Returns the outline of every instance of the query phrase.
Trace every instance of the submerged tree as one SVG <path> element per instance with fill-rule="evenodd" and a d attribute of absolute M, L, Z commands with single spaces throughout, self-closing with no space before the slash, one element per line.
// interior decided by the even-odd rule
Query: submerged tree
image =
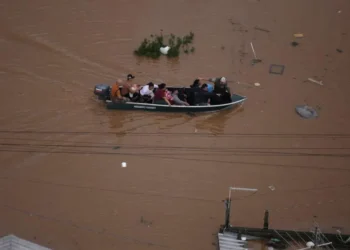
<path fill-rule="evenodd" d="M 191 32 L 183 37 L 177 37 L 173 34 L 170 34 L 167 45 L 171 48 L 168 50 L 167 57 L 170 58 L 178 57 L 182 49 L 185 54 L 194 53 L 195 49 L 192 45 L 195 33 Z M 163 34 L 159 35 L 155 35 L 151 34 L 149 39 L 145 38 L 138 48 L 138 49 L 134 51 L 134 54 L 138 56 L 142 56 L 151 58 L 156 59 L 161 56 L 160 48 L 166 46 L 164 43 L 164 38 Z"/>

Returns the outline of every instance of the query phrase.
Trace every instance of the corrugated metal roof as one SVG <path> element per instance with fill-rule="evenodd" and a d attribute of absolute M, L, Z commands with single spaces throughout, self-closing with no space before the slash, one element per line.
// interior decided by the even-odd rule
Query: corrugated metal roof
<path fill-rule="evenodd" d="M 52 249 L 44 247 L 26 240 L 21 239 L 17 237 L 14 235 L 7 235 L 7 236 L 0 238 L 0 250 L 52 250 Z"/>
<path fill-rule="evenodd" d="M 247 242 L 242 240 L 237 240 L 237 236 L 235 234 L 224 232 L 226 233 L 218 233 L 219 245 L 219 249 L 222 250 L 247 250 Z"/>

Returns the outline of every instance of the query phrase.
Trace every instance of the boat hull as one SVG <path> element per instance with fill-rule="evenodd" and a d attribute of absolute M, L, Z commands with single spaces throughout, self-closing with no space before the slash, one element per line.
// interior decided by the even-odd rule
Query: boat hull
<path fill-rule="evenodd" d="M 236 108 L 242 105 L 246 99 L 246 97 L 234 94 L 232 97 L 232 102 L 224 104 L 217 105 L 199 106 L 180 106 L 172 105 L 172 106 L 160 104 L 136 103 L 132 102 L 124 103 L 114 103 L 109 100 L 106 101 L 106 108 L 114 110 L 139 110 L 155 112 L 161 112 L 184 113 L 196 113 L 211 112 L 215 112 L 223 110 Z"/>

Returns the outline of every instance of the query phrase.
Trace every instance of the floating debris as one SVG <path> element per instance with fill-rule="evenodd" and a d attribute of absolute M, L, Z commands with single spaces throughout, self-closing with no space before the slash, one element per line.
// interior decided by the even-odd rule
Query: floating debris
<path fill-rule="evenodd" d="M 295 109 L 298 115 L 299 114 L 302 118 L 307 119 L 309 119 L 318 117 L 318 115 L 317 111 L 313 108 L 309 106 L 305 105 L 297 105 Z"/>
<path fill-rule="evenodd" d="M 301 33 L 297 33 L 293 35 L 295 36 L 293 37 L 298 38 L 302 38 L 305 36 Z"/>
<path fill-rule="evenodd" d="M 339 49 L 337 49 L 335 50 L 339 53 L 343 53 L 343 50 Z"/>
<path fill-rule="evenodd" d="M 271 31 L 263 28 L 261 28 L 257 26 L 255 26 L 254 29 L 257 30 L 269 33 Z"/>
<path fill-rule="evenodd" d="M 162 47 L 160 48 L 160 52 L 165 55 L 167 55 L 170 48 L 169 46 L 165 46 L 167 47 Z"/>
<path fill-rule="evenodd" d="M 251 47 L 254 57 L 254 59 L 252 61 L 252 65 L 253 65 L 257 63 L 261 62 L 263 61 L 257 58 L 255 50 L 252 42 L 250 43 Z"/>
<path fill-rule="evenodd" d="M 308 78 L 308 81 L 321 85 L 323 85 L 323 81 L 318 81 L 312 78 Z"/>
<path fill-rule="evenodd" d="M 126 162 L 122 162 L 121 165 L 122 169 L 123 168 L 127 167 L 127 163 Z"/>
<path fill-rule="evenodd" d="M 299 43 L 294 41 L 290 44 L 294 47 L 295 47 L 299 45 Z"/>
<path fill-rule="evenodd" d="M 147 225 L 149 228 L 153 223 L 153 221 L 149 221 L 145 220 L 143 216 L 141 216 L 140 221 L 140 223 Z"/>
<path fill-rule="evenodd" d="M 258 87 L 262 84 L 259 83 L 258 82 L 254 83 L 255 86 Z"/>
<path fill-rule="evenodd" d="M 282 75 L 284 71 L 285 67 L 284 65 L 271 64 L 270 66 L 269 73 L 272 74 L 277 74 Z"/>
<path fill-rule="evenodd" d="M 272 185 L 268 186 L 268 188 L 272 191 L 276 190 L 274 189 L 276 188 Z"/>

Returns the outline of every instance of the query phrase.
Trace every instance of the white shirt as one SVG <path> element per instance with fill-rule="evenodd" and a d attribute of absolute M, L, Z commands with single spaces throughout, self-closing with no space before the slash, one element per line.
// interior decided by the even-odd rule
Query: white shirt
<path fill-rule="evenodd" d="M 147 95 L 149 95 L 153 97 L 154 95 L 153 90 L 151 90 L 149 89 L 149 85 L 146 85 L 142 87 L 140 91 L 140 93 L 142 96 Z M 159 87 L 155 84 L 154 87 L 155 88 Z"/>

